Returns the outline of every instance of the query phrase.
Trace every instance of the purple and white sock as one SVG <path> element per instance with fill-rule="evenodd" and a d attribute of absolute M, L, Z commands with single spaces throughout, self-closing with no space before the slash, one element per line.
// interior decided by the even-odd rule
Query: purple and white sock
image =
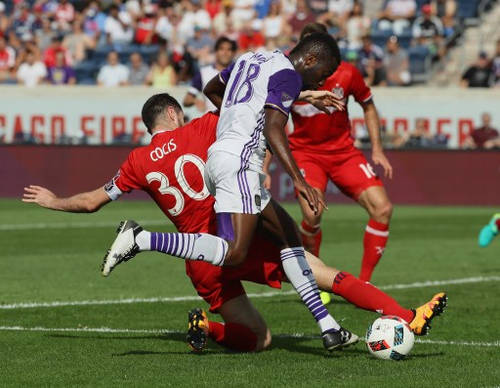
<path fill-rule="evenodd" d="M 317 284 L 310 267 L 306 260 L 303 247 L 285 248 L 280 252 L 281 258 L 282 266 L 287 277 L 317 322 L 320 328 L 322 333 L 331 330 L 339 330 L 340 326 L 330 314 L 321 301 Z"/>
<path fill-rule="evenodd" d="M 136 236 L 136 241 L 141 251 L 157 251 L 187 260 L 198 260 L 205 261 L 217 266 L 221 266 L 224 264 L 225 256 L 228 250 L 228 243 L 223 239 L 209 234 L 201 233 L 192 234 L 190 233 L 163 233 L 143 231 Z"/>

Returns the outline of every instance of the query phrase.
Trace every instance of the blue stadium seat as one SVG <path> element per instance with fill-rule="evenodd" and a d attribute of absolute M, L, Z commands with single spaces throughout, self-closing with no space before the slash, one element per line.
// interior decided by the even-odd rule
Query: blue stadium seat
<path fill-rule="evenodd" d="M 477 13 L 479 1 L 477 0 L 458 0 L 458 11 L 457 13 L 458 17 L 464 19 L 475 18 L 479 15 Z"/>
<path fill-rule="evenodd" d="M 416 82 L 422 82 L 427 80 L 431 64 L 431 56 L 428 49 L 422 46 L 413 47 L 408 50 L 410 65 L 410 71 L 412 75 L 412 79 Z"/>

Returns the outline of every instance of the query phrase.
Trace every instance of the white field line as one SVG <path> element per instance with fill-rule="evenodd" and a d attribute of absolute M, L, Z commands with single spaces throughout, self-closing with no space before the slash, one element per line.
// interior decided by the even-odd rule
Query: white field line
<path fill-rule="evenodd" d="M 146 303 L 162 303 L 188 301 L 198 301 L 202 299 L 197 296 L 191 295 L 189 296 L 167 297 L 139 298 L 133 298 L 110 300 L 94 300 L 72 301 L 36 302 L 15 303 L 9 304 L 0 304 L 0 310 L 35 308 L 43 308 L 92 305 L 106 305 L 123 304 Z M 493 276 L 483 277 L 479 276 L 475 277 L 434 281 L 418 282 L 407 284 L 398 284 L 381 286 L 378 288 L 386 290 L 417 288 L 473 283 L 494 282 L 500 281 L 500 276 Z M 288 291 L 273 291 L 261 293 L 253 293 L 247 294 L 251 298 L 266 298 L 278 296 L 287 296 L 297 294 L 292 290 Z"/>
<path fill-rule="evenodd" d="M 60 229 L 79 228 L 102 227 L 116 227 L 119 223 L 116 221 L 107 221 L 93 222 L 89 221 L 85 222 L 79 222 L 62 222 L 40 223 L 7 224 L 0 224 L 0 231 L 30 230 L 33 229 Z M 145 225 L 150 225 L 154 226 L 159 225 L 170 225 L 169 221 L 165 220 L 160 220 L 138 220 L 139 223 Z"/>
<path fill-rule="evenodd" d="M 33 327 L 13 326 L 0 326 L 0 331 L 12 331 L 35 332 L 87 332 L 94 333 L 117 334 L 152 334 L 156 335 L 169 334 L 184 334 L 184 331 L 164 329 L 120 329 L 104 327 L 90 328 L 92 327 L 62 328 Z M 416 339 L 416 343 L 436 345 L 452 345 L 459 346 L 482 347 L 500 347 L 500 340 L 491 342 L 473 341 L 456 341 L 434 340 Z M 286 338 L 320 339 L 320 336 L 301 333 L 296 333 L 292 334 L 281 334 L 275 335 L 275 337 Z"/>

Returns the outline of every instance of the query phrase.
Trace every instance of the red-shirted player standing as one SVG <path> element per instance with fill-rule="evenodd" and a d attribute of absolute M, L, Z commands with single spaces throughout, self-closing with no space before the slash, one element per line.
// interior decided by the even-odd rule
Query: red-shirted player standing
<path fill-rule="evenodd" d="M 308 103 L 295 103 L 292 109 L 292 115 L 294 130 L 289 136 L 290 147 L 294 157 L 307 182 L 317 190 L 323 198 L 329 179 L 346 195 L 353 199 L 366 209 L 370 217 L 366 229 L 364 239 L 364 251 L 359 279 L 367 281 L 371 279 L 374 268 L 383 254 L 389 234 L 389 224 L 392 212 L 392 205 L 380 180 L 362 153 L 354 147 L 347 107 L 347 101 L 350 95 L 362 106 L 368 131 L 372 144 L 372 160 L 374 164 L 383 166 L 385 177 L 392 178 L 392 168 L 383 151 L 379 135 L 379 120 L 370 89 L 365 83 L 359 71 L 351 64 L 342 62 L 334 74 L 327 79 L 320 90 L 329 90 L 345 100 L 346 109 L 340 112 L 331 107 L 331 114 L 325 114 Z M 301 229 L 304 245 L 314 255 L 319 256 L 322 233 L 320 227 L 322 209 L 316 214 L 310 211 L 305 200 L 299 198 L 303 216 Z M 313 23 L 304 28 L 302 36 L 317 30 L 324 31 L 324 26 L 318 23 Z"/>

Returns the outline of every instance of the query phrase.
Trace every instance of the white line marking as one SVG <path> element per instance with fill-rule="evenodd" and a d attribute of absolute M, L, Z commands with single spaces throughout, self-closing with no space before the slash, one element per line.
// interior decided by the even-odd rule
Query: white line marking
<path fill-rule="evenodd" d="M 191 296 L 167 297 L 141 298 L 133 298 L 110 300 L 94 300 L 72 301 L 36 302 L 17 303 L 7 304 L 0 304 L 0 310 L 35 308 L 43 308 L 92 305 L 106 305 L 123 304 L 146 303 L 163 303 L 189 301 L 198 301 L 202 299 L 198 296 L 190 295 Z M 435 281 L 418 282 L 407 284 L 399 284 L 380 286 L 379 288 L 383 290 L 418 288 L 437 286 L 452 285 L 472 283 L 495 282 L 500 281 L 500 276 L 492 276 L 484 277 L 480 276 L 476 277 Z M 273 291 L 261 293 L 252 293 L 246 294 L 251 298 L 266 298 L 278 296 L 287 296 L 297 294 L 292 290 L 288 291 Z"/>
<path fill-rule="evenodd" d="M 116 227 L 119 222 L 115 221 L 103 221 L 99 222 L 63 222 L 41 223 L 10 224 L 0 224 L 0 231 L 28 230 L 35 229 L 58 229 L 79 228 L 102 227 Z M 138 220 L 139 223 L 145 225 L 150 225 L 154 226 L 159 225 L 171 225 L 168 221 L 162 220 Z"/>
<path fill-rule="evenodd" d="M 91 328 L 93 327 L 61 328 L 34 327 L 12 326 L 0 326 L 0 331 L 15 331 L 38 332 L 87 332 L 94 333 L 117 334 L 154 334 L 158 335 L 167 334 L 184 334 L 184 331 L 164 329 L 122 329 L 103 327 Z M 416 343 L 436 345 L 451 345 L 460 346 L 483 347 L 500 347 L 500 339 L 492 342 L 472 341 L 454 341 L 434 340 L 416 339 Z M 293 334 L 279 334 L 273 336 L 283 338 L 319 339 L 321 337 L 302 333 L 295 333 Z"/>

